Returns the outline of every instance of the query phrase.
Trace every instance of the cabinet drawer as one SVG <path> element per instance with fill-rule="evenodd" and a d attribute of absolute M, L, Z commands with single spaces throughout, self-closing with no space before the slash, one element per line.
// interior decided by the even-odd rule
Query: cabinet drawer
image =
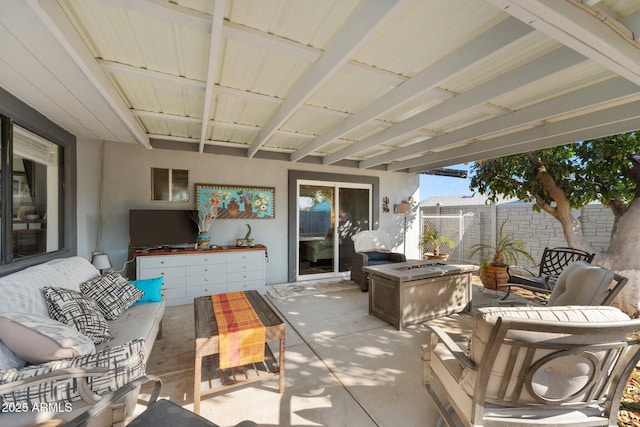
<path fill-rule="evenodd" d="M 246 252 L 232 252 L 228 254 L 227 263 L 263 263 L 265 256 L 263 251 L 248 251 Z"/>
<path fill-rule="evenodd" d="M 242 262 L 237 263 L 227 264 L 227 273 L 235 273 L 247 271 L 262 271 L 263 267 L 261 263 Z"/>
<path fill-rule="evenodd" d="M 186 293 L 184 287 L 175 289 L 165 289 L 164 286 L 161 292 L 163 299 L 179 298 L 184 297 L 185 297 Z"/>
<path fill-rule="evenodd" d="M 227 282 L 255 281 L 264 281 L 264 275 L 262 270 L 255 270 L 251 271 L 229 272 L 227 274 Z"/>
<path fill-rule="evenodd" d="M 227 288 L 226 284 L 222 283 L 223 284 L 216 284 L 201 286 L 190 287 L 186 290 L 188 298 L 189 296 L 194 298 L 202 296 L 206 296 L 214 294 L 223 293 L 227 292 Z"/>
<path fill-rule="evenodd" d="M 142 269 L 168 267 L 183 266 L 185 265 L 185 261 L 184 257 L 180 256 L 144 256 L 136 258 L 137 262 L 138 270 Z"/>
<path fill-rule="evenodd" d="M 265 286 L 264 282 L 254 281 L 247 281 L 243 282 L 230 282 L 227 286 L 227 292 L 234 292 L 243 291 L 256 290 L 263 294 L 266 292 Z"/>
<path fill-rule="evenodd" d="M 186 281 L 187 287 L 191 287 L 207 285 L 212 284 L 224 284 L 226 281 L 226 274 L 218 274 L 216 275 L 200 275 L 188 276 Z"/>
<path fill-rule="evenodd" d="M 186 266 L 193 266 L 212 265 L 225 264 L 227 261 L 227 254 L 223 253 L 219 254 L 207 254 L 187 255 L 186 258 Z"/>
<path fill-rule="evenodd" d="M 186 272 L 187 276 L 197 276 L 201 275 L 206 276 L 224 276 L 226 271 L 226 264 L 221 264 L 219 265 L 190 265 L 186 267 Z"/>
<path fill-rule="evenodd" d="M 138 279 L 145 279 L 154 278 L 162 276 L 166 278 L 173 277 L 175 278 L 180 277 L 184 277 L 186 274 L 186 268 L 183 266 L 176 267 L 162 267 L 154 268 L 138 269 Z"/>

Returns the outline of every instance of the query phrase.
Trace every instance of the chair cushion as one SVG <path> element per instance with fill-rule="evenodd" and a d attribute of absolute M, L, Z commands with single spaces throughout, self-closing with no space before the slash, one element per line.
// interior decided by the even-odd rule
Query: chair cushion
<path fill-rule="evenodd" d="M 368 257 L 369 265 L 371 265 L 377 262 L 381 265 L 380 261 L 384 261 L 382 263 L 388 263 L 390 254 L 389 252 L 388 252 L 369 251 L 371 252 L 365 252 Z"/>
<path fill-rule="evenodd" d="M 607 306 L 563 306 L 559 307 L 502 307 L 480 308 L 474 317 L 469 356 L 477 364 L 481 363 L 492 331 L 498 318 L 532 319 L 553 322 L 608 322 L 629 320 L 628 316 L 616 308 Z M 540 380 L 547 387 L 546 394 L 555 396 L 570 395 L 576 385 L 575 380 L 589 375 L 590 366 L 569 357 L 556 359 L 559 362 L 548 368 L 552 375 Z M 520 341 L 537 343 L 551 340 L 559 344 L 587 344 L 624 339 L 626 334 L 609 330 L 606 335 L 600 336 L 593 334 L 587 336 L 569 335 L 564 338 L 542 332 L 514 331 L 508 337 Z M 505 345 L 499 352 L 494 362 L 486 394 L 487 400 L 498 399 L 499 386 L 511 356 L 511 347 Z M 464 391 L 471 396 L 474 392 L 476 372 L 465 368 L 460 384 Z M 539 351 L 536 360 L 545 356 L 549 352 Z M 535 402 L 534 398 L 529 396 L 531 403 Z"/>
<path fill-rule="evenodd" d="M 601 305 L 607 295 L 614 276 L 613 272 L 602 267 L 590 264 L 583 261 L 578 261 L 567 266 L 560 275 L 549 298 L 548 304 L 553 306 L 570 305 Z"/>
<path fill-rule="evenodd" d="M 75 328 L 49 318 L 27 313 L 1 313 L 0 318 L 0 339 L 17 355 L 30 363 L 40 363 L 90 354 L 95 352 L 95 347 L 92 341 L 79 332 Z"/>
<path fill-rule="evenodd" d="M 354 252 L 366 252 L 371 251 L 388 252 L 392 250 L 391 238 L 388 233 L 378 230 L 368 230 L 357 233 L 351 237 L 354 243 Z"/>
<path fill-rule="evenodd" d="M 97 353 L 70 359 L 58 360 L 36 365 L 30 365 L 20 369 L 12 369 L 0 372 L 0 384 L 5 384 L 27 379 L 59 370 L 69 368 L 80 368 L 105 367 L 109 369 L 105 375 L 89 378 L 88 383 L 90 388 L 94 393 L 103 394 L 114 391 L 136 378 L 145 374 L 144 342 L 141 338 L 125 344 L 106 348 Z M 6 393 L 1 396 L 5 403 L 20 404 L 27 403 L 30 408 L 34 405 L 75 401 L 81 398 L 78 383 L 80 379 L 70 378 L 65 378 Z"/>

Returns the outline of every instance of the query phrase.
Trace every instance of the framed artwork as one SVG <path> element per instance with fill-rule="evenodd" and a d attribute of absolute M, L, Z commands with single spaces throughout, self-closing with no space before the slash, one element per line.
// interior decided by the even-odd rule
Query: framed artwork
<path fill-rule="evenodd" d="M 196 204 L 198 211 L 201 216 L 205 216 L 213 209 L 217 208 L 218 212 L 217 218 L 222 219 L 275 219 L 275 188 L 271 187 L 259 187 L 237 186 L 210 184 L 195 184 Z"/>

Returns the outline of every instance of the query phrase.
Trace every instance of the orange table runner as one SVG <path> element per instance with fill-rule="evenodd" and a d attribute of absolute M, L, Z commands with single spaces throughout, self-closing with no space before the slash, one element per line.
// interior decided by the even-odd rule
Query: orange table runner
<path fill-rule="evenodd" d="M 265 328 L 243 292 L 232 292 L 228 293 L 211 295 L 211 300 L 219 331 L 219 346 L 220 368 L 223 369 L 264 361 Z"/>

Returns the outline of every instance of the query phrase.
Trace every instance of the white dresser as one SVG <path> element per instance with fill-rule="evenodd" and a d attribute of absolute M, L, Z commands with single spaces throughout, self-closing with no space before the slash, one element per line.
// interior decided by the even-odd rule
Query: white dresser
<path fill-rule="evenodd" d="M 188 250 L 175 252 L 162 251 L 136 254 L 136 271 L 138 279 L 147 279 L 164 276 L 162 293 L 167 305 L 191 304 L 196 297 L 220 293 L 237 291 L 256 290 L 262 294 L 266 294 L 265 279 L 265 271 L 266 249 L 263 245 L 245 249 L 218 249 L 203 251 Z"/>

